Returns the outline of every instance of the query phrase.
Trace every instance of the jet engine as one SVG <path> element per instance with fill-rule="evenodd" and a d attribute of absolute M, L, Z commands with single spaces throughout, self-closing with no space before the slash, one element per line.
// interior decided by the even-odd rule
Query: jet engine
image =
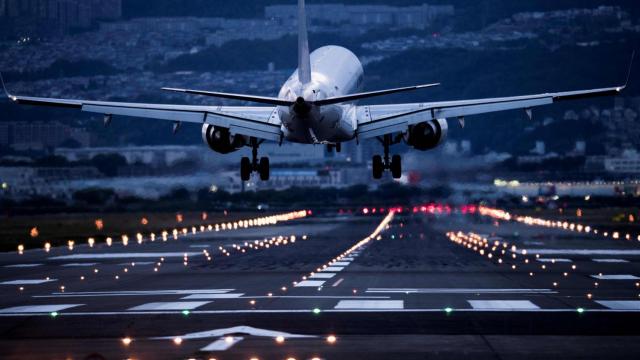
<path fill-rule="evenodd" d="M 446 119 L 436 119 L 410 126 L 404 137 L 406 143 L 418 150 L 424 151 L 432 149 L 438 146 L 446 139 L 448 131 L 448 124 Z"/>
<path fill-rule="evenodd" d="M 231 135 L 228 128 L 218 127 L 208 124 L 204 124 L 202 130 L 202 137 L 204 142 L 213 150 L 219 153 L 227 154 L 238 150 L 248 143 L 245 136 L 239 135 Z"/>

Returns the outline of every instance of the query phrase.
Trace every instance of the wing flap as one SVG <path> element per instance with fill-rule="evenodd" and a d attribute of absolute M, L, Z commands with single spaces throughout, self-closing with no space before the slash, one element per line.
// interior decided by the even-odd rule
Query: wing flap
<path fill-rule="evenodd" d="M 487 113 L 519 109 L 529 110 L 534 107 L 547 105 L 560 101 L 617 95 L 626 87 L 624 86 L 606 88 L 541 94 L 534 95 L 470 100 L 426 103 L 383 105 L 374 105 L 362 107 L 366 111 L 358 111 L 358 138 L 369 138 L 395 132 L 405 131 L 408 126 L 430 120 L 446 118 L 456 118 Z"/>

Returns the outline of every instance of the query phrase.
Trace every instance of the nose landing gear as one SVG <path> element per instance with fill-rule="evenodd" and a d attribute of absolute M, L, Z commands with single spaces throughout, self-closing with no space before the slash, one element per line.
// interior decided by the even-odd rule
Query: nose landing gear
<path fill-rule="evenodd" d="M 241 160 L 241 177 L 242 181 L 248 181 L 250 178 L 252 172 L 258 172 L 261 180 L 265 181 L 269 180 L 270 174 L 270 163 L 268 157 L 263 157 L 258 160 L 258 150 L 260 143 L 256 138 L 251 138 L 250 142 L 252 147 L 252 160 L 245 156 Z"/>
<path fill-rule="evenodd" d="M 374 179 L 381 179 L 384 171 L 386 170 L 390 170 L 393 178 L 398 179 L 402 176 L 402 170 L 401 159 L 400 155 L 394 155 L 390 159 L 389 150 L 390 146 L 399 142 L 398 140 L 394 141 L 390 135 L 385 135 L 382 138 L 378 137 L 378 140 L 384 145 L 384 159 L 382 156 L 378 155 L 373 156 L 372 163 L 372 171 Z"/>

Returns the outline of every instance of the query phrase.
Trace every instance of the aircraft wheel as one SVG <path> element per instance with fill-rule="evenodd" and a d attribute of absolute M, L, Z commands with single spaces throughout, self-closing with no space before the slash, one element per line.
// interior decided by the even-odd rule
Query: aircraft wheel
<path fill-rule="evenodd" d="M 341 143 L 336 143 L 335 145 L 335 149 L 337 153 L 340 153 L 341 151 Z"/>
<path fill-rule="evenodd" d="M 247 157 L 242 157 L 241 162 L 241 177 L 242 181 L 247 181 L 251 178 L 250 177 L 252 170 L 252 165 L 250 159 Z"/>
<path fill-rule="evenodd" d="M 400 178 L 402 174 L 401 157 L 400 155 L 394 155 L 391 162 L 390 167 L 391 172 L 394 179 L 398 179 Z"/>
<path fill-rule="evenodd" d="M 269 180 L 270 176 L 270 165 L 269 158 L 265 157 L 264 157 L 260 159 L 259 167 L 259 171 L 261 180 L 265 181 Z"/>
<path fill-rule="evenodd" d="M 384 167 L 382 159 L 383 158 L 379 155 L 374 155 L 372 161 L 372 166 L 373 178 L 376 179 L 381 179 L 383 171 L 384 171 Z"/>

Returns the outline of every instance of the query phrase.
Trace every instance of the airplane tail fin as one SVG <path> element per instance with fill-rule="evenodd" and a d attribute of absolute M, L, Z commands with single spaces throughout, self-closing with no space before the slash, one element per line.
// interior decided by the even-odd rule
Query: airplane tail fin
<path fill-rule="evenodd" d="M 305 6 L 305 0 L 298 0 L 298 73 L 299 81 L 303 84 L 311 83 L 311 72 L 310 55 L 308 38 L 307 21 Z"/>

